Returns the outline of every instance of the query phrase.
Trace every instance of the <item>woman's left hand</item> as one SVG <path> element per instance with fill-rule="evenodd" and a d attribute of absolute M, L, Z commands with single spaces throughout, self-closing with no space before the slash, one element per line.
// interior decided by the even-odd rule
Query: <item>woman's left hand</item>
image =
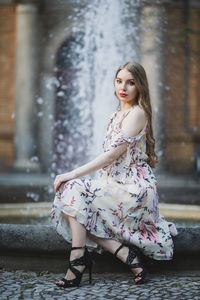
<path fill-rule="evenodd" d="M 54 189 L 55 193 L 58 192 L 59 189 L 62 183 L 66 182 L 75 178 L 75 177 L 73 172 L 68 172 L 68 173 L 57 175 L 54 182 Z"/>

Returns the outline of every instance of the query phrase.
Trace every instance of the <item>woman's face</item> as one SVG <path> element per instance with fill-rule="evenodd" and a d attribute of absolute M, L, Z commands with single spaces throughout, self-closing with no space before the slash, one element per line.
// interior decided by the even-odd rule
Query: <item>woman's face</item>
<path fill-rule="evenodd" d="M 133 106 L 135 103 L 135 99 L 137 95 L 137 89 L 135 85 L 135 81 L 132 74 L 127 70 L 125 69 L 123 69 L 119 71 L 115 80 L 115 89 L 116 95 L 120 102 L 124 104 L 126 106 L 128 105 Z"/>

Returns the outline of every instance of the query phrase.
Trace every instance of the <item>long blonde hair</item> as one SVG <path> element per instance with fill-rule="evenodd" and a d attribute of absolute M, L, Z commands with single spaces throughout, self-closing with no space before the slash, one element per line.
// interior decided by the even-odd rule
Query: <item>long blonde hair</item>
<path fill-rule="evenodd" d="M 125 69 L 131 73 L 135 81 L 135 83 L 138 93 L 135 100 L 137 105 L 139 105 L 145 112 L 148 122 L 148 124 L 146 136 L 147 141 L 146 144 L 146 153 L 148 156 L 147 164 L 148 163 L 153 169 L 158 161 L 158 157 L 156 153 L 155 152 L 155 141 L 153 133 L 152 122 L 152 111 L 149 91 L 148 82 L 145 70 L 144 69 L 141 65 L 135 62 L 127 62 L 119 67 L 115 75 L 115 79 L 120 71 L 124 69 Z M 120 104 L 119 102 L 118 107 L 119 109 Z"/>

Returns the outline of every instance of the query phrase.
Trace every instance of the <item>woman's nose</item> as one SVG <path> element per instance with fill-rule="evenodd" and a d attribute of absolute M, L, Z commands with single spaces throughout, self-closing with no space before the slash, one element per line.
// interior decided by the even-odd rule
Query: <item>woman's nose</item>
<path fill-rule="evenodd" d="M 126 84 L 124 83 L 122 83 L 121 88 L 122 90 L 126 90 Z"/>

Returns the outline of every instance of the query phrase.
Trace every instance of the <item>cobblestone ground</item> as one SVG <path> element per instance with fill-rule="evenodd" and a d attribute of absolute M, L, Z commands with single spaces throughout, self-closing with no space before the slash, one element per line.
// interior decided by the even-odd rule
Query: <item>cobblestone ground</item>
<path fill-rule="evenodd" d="M 34 272 L 16 271 L 9 272 L 1 269 L 0 274 L 0 300 L 8 299 L 11 300 L 23 299 L 28 300 L 32 299 L 36 300 L 49 299 L 71 299 L 85 300 L 96 299 L 100 300 L 107 299 L 139 299 L 143 300 L 148 299 L 157 300 L 161 299 L 174 300 L 172 299 L 180 300 L 184 299 L 191 300 L 200 300 L 200 272 L 192 273 L 193 272 L 175 273 L 170 273 L 166 275 L 150 275 L 148 283 L 138 286 L 134 285 L 131 274 L 93 274 L 93 284 L 89 285 L 87 282 L 87 274 L 84 274 L 83 281 L 79 288 L 61 289 L 55 285 L 55 280 L 61 278 L 63 274 L 59 275 L 45 272 L 39 273 Z"/>

